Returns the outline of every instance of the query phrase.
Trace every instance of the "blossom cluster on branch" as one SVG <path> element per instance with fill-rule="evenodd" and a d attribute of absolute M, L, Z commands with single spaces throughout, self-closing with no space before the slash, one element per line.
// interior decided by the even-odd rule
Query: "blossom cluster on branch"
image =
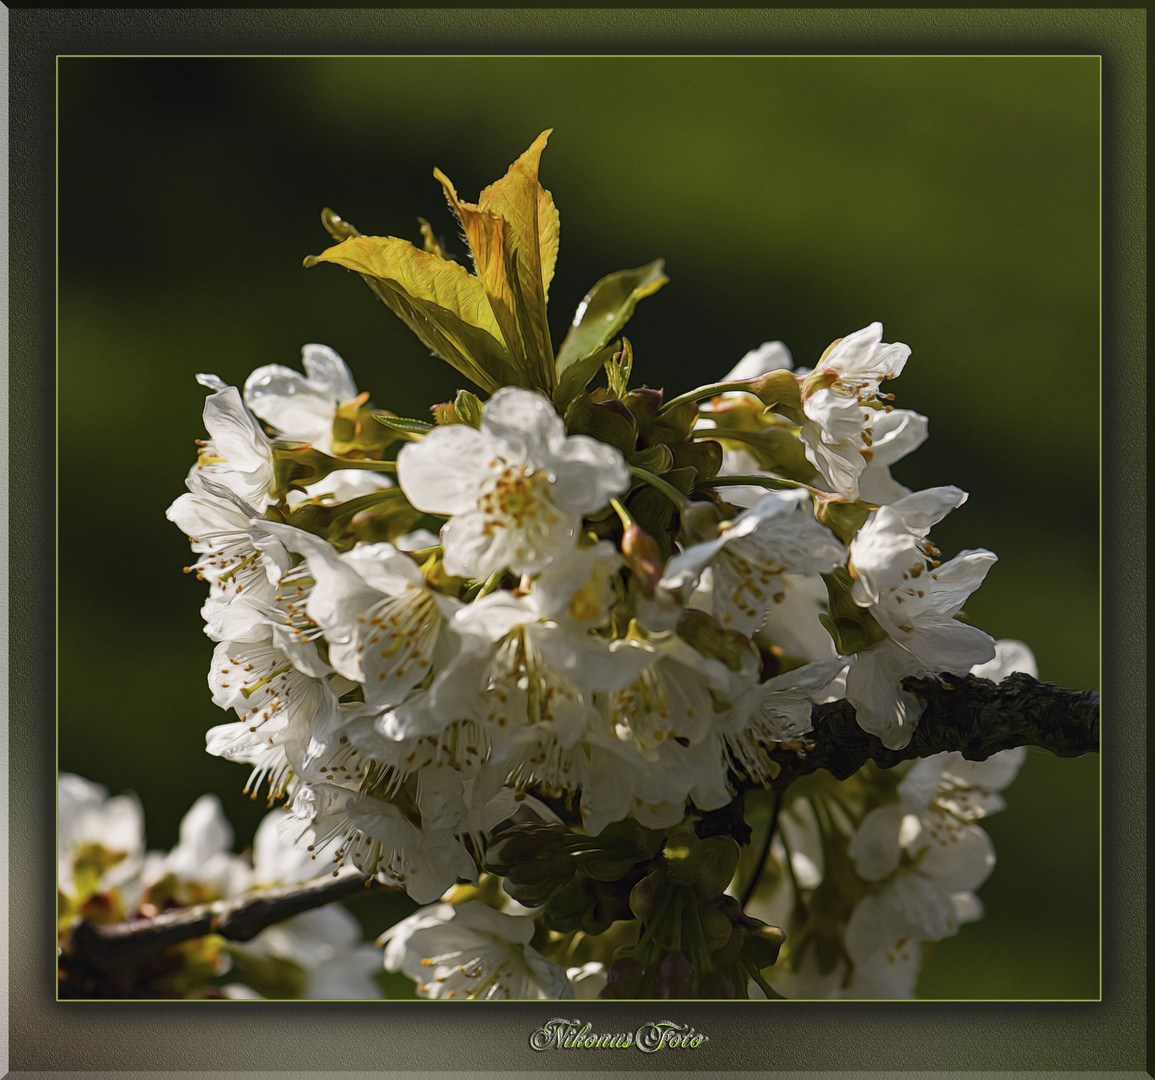
<path fill-rule="evenodd" d="M 248 857 L 233 854 L 234 833 L 215 795 L 200 796 L 181 821 L 178 844 L 168 852 L 146 851 L 143 810 L 132 793 L 110 797 L 104 788 L 72 773 L 58 779 L 58 929 L 61 996 L 67 997 L 344 999 L 380 997 L 374 976 L 380 967 L 380 952 L 364 941 L 358 921 L 340 905 L 318 907 L 285 919 L 240 943 L 215 933 L 182 935 L 142 952 L 103 956 L 72 938 L 78 918 L 97 929 L 131 923 L 159 926 L 175 913 L 248 894 L 254 889 L 301 884 L 317 875 L 313 858 L 280 842 L 276 828 L 283 811 L 272 810 L 258 826 Z"/>
<path fill-rule="evenodd" d="M 437 172 L 472 256 L 472 270 L 452 258 L 424 221 L 422 249 L 400 238 L 364 236 L 329 210 L 322 217 L 336 244 L 313 259 L 349 268 L 435 352 L 474 384 L 420 421 L 373 404 L 333 349 L 306 345 L 302 372 L 275 364 L 255 370 L 240 389 L 204 374 L 206 439 L 169 518 L 191 538 L 195 572 L 210 588 L 201 613 L 215 648 L 208 678 L 214 703 L 235 717 L 207 732 L 208 752 L 251 767 L 248 789 L 285 803 L 275 827 L 284 844 L 405 890 L 423 909 L 386 932 L 385 962 L 429 997 L 647 997 L 910 996 L 923 948 L 980 913 L 975 891 L 995 861 L 979 819 L 996 809 L 1023 756 L 1013 748 L 977 764 L 949 752 L 889 770 L 870 761 L 845 780 L 817 771 L 780 785 L 781 754 L 806 755 L 815 704 L 847 700 L 861 729 L 895 752 L 909 745 L 923 706 L 904 679 L 1034 670 L 1025 645 L 998 642 L 963 620 L 962 608 L 996 559 L 983 549 L 945 559 L 928 535 L 967 495 L 953 486 L 909 492 L 889 469 L 927 437 L 926 418 L 894 406 L 881 384 L 900 375 L 911 353 L 874 323 L 844 336 L 803 367 L 776 341 L 750 352 L 722 379 L 673 398 L 634 380 L 632 345 L 619 333 L 637 303 L 666 283 L 660 261 L 598 281 L 555 351 L 545 310 L 558 249 L 559 214 L 537 177 L 547 132 L 471 205 Z M 716 830 L 729 807 L 734 829 Z"/>

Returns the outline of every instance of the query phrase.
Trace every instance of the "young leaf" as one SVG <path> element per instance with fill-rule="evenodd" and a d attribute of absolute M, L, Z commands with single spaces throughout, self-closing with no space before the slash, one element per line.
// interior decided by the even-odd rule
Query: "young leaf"
<path fill-rule="evenodd" d="M 553 378 L 553 352 L 546 315 L 546 300 L 558 253 L 560 221 L 550 193 L 542 188 L 538 178 L 540 158 L 552 129 L 546 129 L 510 168 L 505 177 L 485 189 L 479 199 L 479 209 L 494 214 L 509 223 L 516 280 L 522 299 L 520 320 L 527 347 L 542 365 L 551 387 Z"/>
<path fill-rule="evenodd" d="M 320 262 L 335 263 L 361 273 L 374 292 L 411 328 L 427 347 L 489 393 L 502 385 L 518 382 L 506 344 L 482 284 L 463 267 L 419 249 L 406 240 L 393 237 L 352 236 L 318 256 L 305 260 L 308 267 Z"/>
<path fill-rule="evenodd" d="M 614 337 L 630 318 L 638 301 L 660 289 L 668 280 L 663 271 L 664 261 L 659 259 L 644 267 L 614 273 L 598 281 L 578 307 L 571 327 L 557 354 L 557 370 L 560 375 L 572 364 L 598 350 Z"/>
<path fill-rule="evenodd" d="M 321 218 L 323 226 L 335 240 L 339 242 L 350 237 L 361 235 L 358 229 L 350 223 L 345 221 L 330 208 L 326 207 L 321 211 Z"/>
<path fill-rule="evenodd" d="M 374 419 L 389 429 L 410 435 L 420 437 L 431 431 L 434 425 L 424 421 L 399 417 L 374 414 Z"/>
<path fill-rule="evenodd" d="M 600 368 L 611 360 L 616 350 L 616 346 L 612 344 L 569 366 L 562 375 L 553 394 L 554 405 L 563 413 L 572 400 L 582 392 Z"/>
<path fill-rule="evenodd" d="M 423 242 L 423 249 L 427 252 L 447 261 L 450 261 L 450 257 L 434 233 L 430 224 L 425 218 L 418 217 L 420 232 Z"/>
<path fill-rule="evenodd" d="M 548 392 L 554 385 L 553 355 L 546 316 L 546 297 L 557 254 L 558 217 L 549 194 L 542 189 L 537 179 L 540 157 L 548 136 L 548 130 L 512 165 L 504 178 L 484 189 L 477 205 L 460 201 L 452 182 L 438 169 L 433 170 L 460 221 L 473 255 L 474 265 L 515 363 L 522 371 L 521 383 Z"/>

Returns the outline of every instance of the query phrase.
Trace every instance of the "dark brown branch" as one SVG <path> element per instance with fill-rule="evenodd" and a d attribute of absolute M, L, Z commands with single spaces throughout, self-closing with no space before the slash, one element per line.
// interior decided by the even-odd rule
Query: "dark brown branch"
<path fill-rule="evenodd" d="M 363 893 L 375 883 L 361 874 L 350 874 L 335 878 L 330 876 L 299 884 L 280 886 L 251 892 L 241 896 L 157 916 L 104 925 L 82 921 L 73 929 L 72 952 L 86 967 L 99 972 L 111 972 L 131 964 L 144 955 L 210 934 L 215 934 L 233 941 L 249 941 L 267 927 L 308 910 Z"/>
<path fill-rule="evenodd" d="M 1039 746 L 1061 757 L 1077 756 L 1099 750 L 1099 691 L 1075 692 L 1015 672 L 998 684 L 975 676 L 942 675 L 930 678 L 907 678 L 902 685 L 927 703 L 907 747 L 893 751 L 859 727 L 854 708 L 845 700 L 813 706 L 811 731 L 806 734 L 804 750 L 779 746 L 768 748 L 770 758 L 781 768 L 771 787 L 782 791 L 798 778 L 822 768 L 843 780 L 872 760 L 886 769 L 908 760 L 956 750 L 969 760 L 983 760 L 1000 751 L 1019 746 Z"/>

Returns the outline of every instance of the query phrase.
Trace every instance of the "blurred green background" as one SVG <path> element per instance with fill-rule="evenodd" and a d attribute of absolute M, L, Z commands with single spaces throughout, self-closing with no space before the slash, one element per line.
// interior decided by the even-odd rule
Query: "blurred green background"
<path fill-rule="evenodd" d="M 354 275 L 327 266 L 305 271 L 300 260 L 328 245 L 317 214 L 327 204 L 366 233 L 418 238 L 418 214 L 459 254 L 464 250 L 431 169 L 441 166 L 467 200 L 500 175 L 543 128 L 554 128 L 541 173 L 561 212 L 561 255 L 551 293 L 555 342 L 590 284 L 606 273 L 665 257 L 671 284 L 641 305 L 629 328 L 637 380 L 678 392 L 721 376 L 751 347 L 779 338 L 808 366 L 831 341 L 876 319 L 913 350 L 895 402 L 930 416 L 931 440 L 894 471 L 911 488 L 954 483 L 972 495 L 934 534 L 945 554 L 987 546 L 1001 559 L 966 609 L 978 627 L 1031 644 L 1043 679 L 1080 689 L 1099 686 L 1099 62 L 1097 58 L 368 58 L 59 60 L 59 767 L 142 797 L 151 847 L 170 847 L 183 812 L 206 789 L 220 793 L 243 847 L 265 808 L 240 794 L 248 770 L 204 753 L 204 731 L 225 719 L 212 705 L 205 680 L 212 649 L 197 615 L 205 586 L 180 571 L 190 560 L 186 538 L 163 517 L 194 457 L 204 393 L 192 376 L 204 370 L 238 384 L 259 364 L 297 364 L 305 342 L 334 346 L 378 405 L 415 417 L 465 384 L 419 344 Z M 919 988 L 927 998 L 1094 998 L 1099 996 L 1099 758 L 1058 760 L 1033 749 L 1002 814 L 987 821 L 1000 861 L 981 893 L 987 918 L 934 947 Z M 407 906 L 366 897 L 357 911 L 376 934 Z"/>

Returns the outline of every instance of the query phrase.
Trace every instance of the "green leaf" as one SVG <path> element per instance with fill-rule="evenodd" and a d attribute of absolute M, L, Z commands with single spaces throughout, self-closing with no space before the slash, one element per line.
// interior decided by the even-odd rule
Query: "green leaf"
<path fill-rule="evenodd" d="M 435 255 L 443 260 L 450 261 L 449 255 L 433 232 L 431 225 L 425 218 L 418 217 L 419 226 L 423 244 L 423 249 L 428 253 Z"/>
<path fill-rule="evenodd" d="M 625 455 L 630 453 L 635 447 L 637 439 L 637 427 L 633 416 L 615 399 L 598 402 L 593 400 L 588 393 L 575 398 L 567 409 L 565 416 L 567 431 L 572 435 L 583 434 L 615 447 Z"/>
<path fill-rule="evenodd" d="M 304 260 L 307 267 L 326 261 L 357 271 L 390 309 L 434 352 L 487 392 L 518 381 L 504 338 L 482 283 L 463 267 L 417 248 L 408 241 L 394 237 L 352 236 L 317 256 Z"/>
<path fill-rule="evenodd" d="M 485 290 L 506 343 L 521 374 L 521 383 L 546 392 L 552 389 L 555 380 L 552 349 L 546 317 L 546 294 L 556 261 L 558 236 L 558 216 L 548 192 L 544 192 L 537 180 L 540 157 L 548 136 L 548 130 L 512 165 L 504 178 L 484 189 L 476 206 L 460 200 L 452 183 L 439 169 L 433 170 L 462 226 L 473 256 L 475 271 Z"/>
<path fill-rule="evenodd" d="M 668 280 L 663 271 L 665 261 L 658 259 L 644 267 L 614 273 L 597 282 L 578 307 L 571 327 L 557 354 L 557 370 L 560 375 L 572 364 L 596 351 L 617 335 L 631 316 L 638 301 L 660 289 Z"/>
<path fill-rule="evenodd" d="M 804 444 L 793 430 L 781 427 L 769 428 L 754 432 L 718 427 L 708 431 L 709 438 L 723 443 L 737 445 L 750 452 L 757 462 L 760 468 L 784 477 L 804 483 L 810 483 L 817 475 L 816 470 L 806 457 Z"/>
<path fill-rule="evenodd" d="M 509 225 L 497 216 L 459 199 L 453 184 L 439 169 L 434 169 L 434 175 L 441 184 L 448 203 L 460 222 L 472 255 L 476 280 L 481 284 L 501 335 L 511 353 L 511 359 L 515 366 L 524 349 L 521 339 L 510 272 Z"/>
<path fill-rule="evenodd" d="M 516 281 L 522 300 L 520 320 L 527 347 L 533 349 L 543 366 L 548 366 L 551 387 L 553 375 L 553 354 L 546 315 L 546 301 L 556 262 L 559 244 L 560 219 L 550 193 L 542 188 L 538 178 L 541 155 L 553 129 L 546 129 L 510 168 L 505 177 L 485 189 L 479 199 L 479 208 L 494 214 L 509 223 L 511 243 L 515 260 Z"/>
<path fill-rule="evenodd" d="M 612 344 L 569 366 L 561 376 L 553 395 L 554 405 L 563 413 L 573 399 L 582 392 L 600 368 L 612 359 L 615 354 L 616 345 Z"/>
<path fill-rule="evenodd" d="M 361 235 L 358 229 L 350 223 L 345 221 L 330 208 L 326 207 L 321 211 L 321 218 L 323 226 L 332 237 L 339 242 L 351 237 Z"/>
<path fill-rule="evenodd" d="M 668 559 L 672 553 L 671 531 L 674 525 L 675 506 L 665 495 L 652 487 L 643 485 L 632 491 L 626 501 L 626 508 L 638 527 L 650 536 L 657 543 L 660 560 Z"/>
<path fill-rule="evenodd" d="M 712 439 L 702 439 L 684 443 L 676 447 L 675 464 L 680 467 L 686 466 L 693 467 L 697 472 L 699 481 L 716 476 L 720 470 L 723 458 L 721 445 Z"/>
<path fill-rule="evenodd" d="M 429 432 L 435 425 L 419 420 L 374 414 L 374 419 L 388 428 L 411 435 L 421 436 Z"/>
<path fill-rule="evenodd" d="M 621 351 L 615 354 L 611 360 L 606 363 L 607 384 L 611 392 L 618 398 L 624 398 L 628 390 L 633 360 L 632 348 L 627 338 L 623 337 L 621 341 Z"/>

